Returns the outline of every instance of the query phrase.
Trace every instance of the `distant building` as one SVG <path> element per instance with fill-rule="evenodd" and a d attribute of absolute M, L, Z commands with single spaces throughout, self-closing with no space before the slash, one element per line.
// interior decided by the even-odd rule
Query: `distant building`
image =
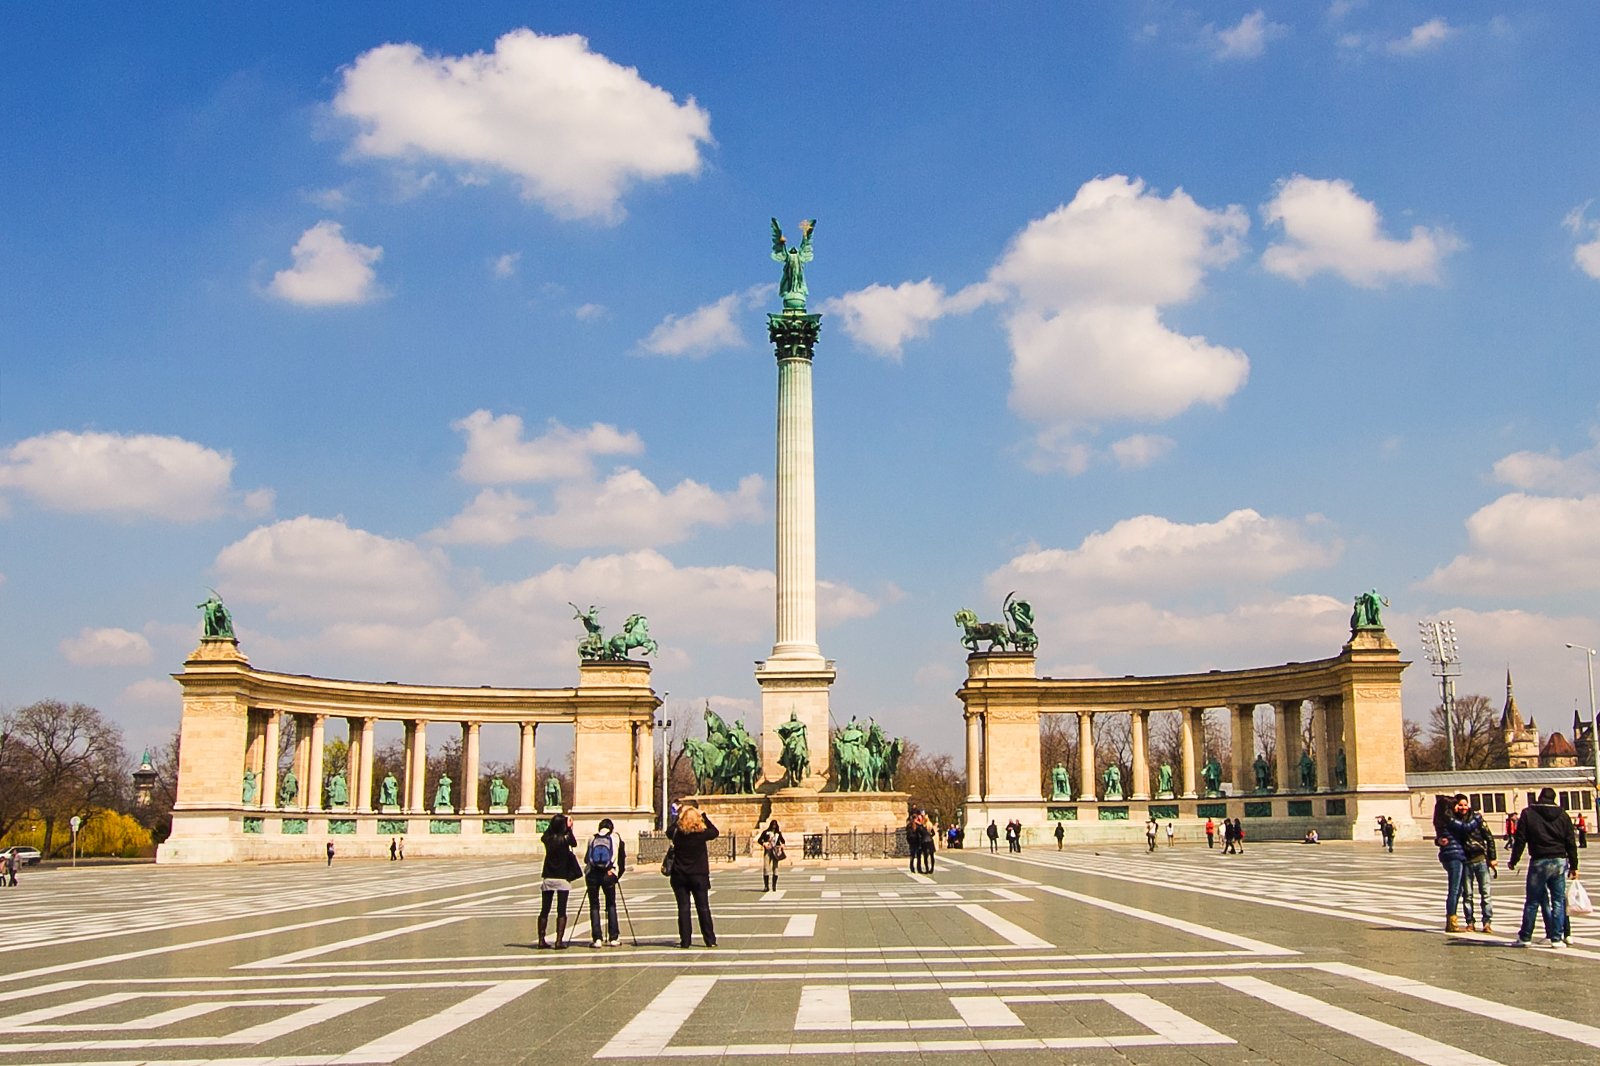
<path fill-rule="evenodd" d="M 1525 724 L 1515 699 L 1511 673 L 1508 668 L 1506 684 L 1506 700 L 1500 726 L 1507 757 L 1507 768 L 1516 769 L 1535 768 L 1541 766 L 1541 754 L 1539 732 L 1531 718 Z"/>
<path fill-rule="evenodd" d="M 1423 825 L 1430 825 L 1436 796 L 1465 794 L 1475 810 L 1481 811 L 1498 833 L 1504 826 L 1494 822 L 1491 816 L 1515 813 L 1532 804 L 1541 788 L 1550 787 L 1557 791 L 1557 803 L 1575 819 L 1581 812 L 1594 819 L 1594 769 L 1592 765 L 1561 766 L 1407 773 L 1406 778 L 1413 816 Z"/>
<path fill-rule="evenodd" d="M 1580 720 L 1578 711 L 1575 707 L 1573 715 L 1572 735 L 1576 753 L 1577 764 L 1591 766 L 1595 763 L 1593 743 L 1593 725 L 1584 723 Z"/>
<path fill-rule="evenodd" d="M 1560 732 L 1554 732 L 1548 739 L 1540 750 L 1539 765 L 1543 767 L 1572 767 L 1578 764 L 1577 751 L 1571 742 Z"/>

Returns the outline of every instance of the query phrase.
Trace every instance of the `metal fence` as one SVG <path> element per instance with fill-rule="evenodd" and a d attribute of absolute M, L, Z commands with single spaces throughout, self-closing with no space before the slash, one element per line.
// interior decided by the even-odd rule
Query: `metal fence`
<path fill-rule="evenodd" d="M 905 829 L 898 828 L 891 830 L 855 830 L 804 835 L 798 842 L 790 838 L 788 849 L 791 859 L 831 860 L 836 859 L 896 859 L 910 857 Z M 757 834 L 729 832 L 708 843 L 708 856 L 714 862 L 731 862 L 758 856 L 761 850 L 755 842 Z M 641 865 L 661 863 L 670 841 L 659 832 L 643 832 L 639 837 L 635 861 Z"/>

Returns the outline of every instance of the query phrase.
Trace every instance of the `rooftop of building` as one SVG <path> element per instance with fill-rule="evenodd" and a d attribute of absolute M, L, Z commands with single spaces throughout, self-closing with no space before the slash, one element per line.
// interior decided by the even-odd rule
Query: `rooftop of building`
<path fill-rule="evenodd" d="M 1471 788 L 1514 788 L 1528 786 L 1591 785 L 1596 773 L 1592 766 L 1573 766 L 1569 767 L 1548 767 L 1508 768 L 1406 773 L 1406 784 L 1410 789 Z"/>

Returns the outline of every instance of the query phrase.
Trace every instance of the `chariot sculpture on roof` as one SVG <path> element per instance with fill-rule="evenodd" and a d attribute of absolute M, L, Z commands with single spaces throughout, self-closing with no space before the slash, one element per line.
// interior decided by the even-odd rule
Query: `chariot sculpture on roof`
<path fill-rule="evenodd" d="M 955 613 L 955 623 L 963 629 L 962 643 L 970 652 L 976 652 L 980 641 L 988 642 L 987 652 L 1011 650 L 1026 654 L 1034 652 L 1038 645 L 1038 639 L 1033 627 L 1035 618 L 1029 601 L 1018 599 L 1014 590 L 1007 596 L 1002 608 L 1007 622 L 981 622 L 973 611 L 965 608 Z"/>

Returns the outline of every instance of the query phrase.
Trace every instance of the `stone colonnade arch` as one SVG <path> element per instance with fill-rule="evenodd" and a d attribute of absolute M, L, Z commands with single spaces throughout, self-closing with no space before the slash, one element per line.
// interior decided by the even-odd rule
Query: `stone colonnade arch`
<path fill-rule="evenodd" d="M 1060 679 L 1036 676 L 1033 654 L 975 653 L 968 657 L 968 678 L 957 694 L 963 703 L 966 732 L 967 798 L 963 825 L 978 835 L 991 822 L 1021 821 L 1030 839 L 1044 841 L 1060 823 L 1073 840 L 1117 840 L 1139 836 L 1146 818 L 1179 822 L 1191 839 L 1205 819 L 1244 818 L 1248 837 L 1298 840 L 1310 827 L 1326 838 L 1365 837 L 1381 814 L 1394 818 L 1406 835 L 1413 835 L 1404 773 L 1400 677 L 1407 665 L 1382 630 L 1362 629 L 1333 658 L 1258 668 L 1179 675 Z M 1079 730 L 1075 798 L 1050 800 L 1042 794 L 1039 725 L 1044 714 L 1075 714 Z M 1105 799 L 1096 774 L 1093 718 L 1111 713 L 1131 716 L 1132 782 L 1123 782 L 1124 799 Z M 1232 720 L 1233 789 L 1211 795 L 1202 780 L 1201 716 L 1209 708 L 1226 708 Z M 1180 765 L 1175 767 L 1172 796 L 1153 795 L 1146 752 L 1149 714 L 1161 711 L 1180 711 Z M 1251 769 L 1256 751 L 1254 713 L 1260 704 L 1274 707 L 1278 734 L 1273 789 L 1257 791 Z M 1313 788 L 1300 786 L 1301 736 L 1305 713 L 1311 714 Z"/>
<path fill-rule="evenodd" d="M 391 839 L 403 835 L 412 854 L 532 854 L 537 850 L 540 824 L 547 815 L 537 774 L 537 731 L 540 724 L 560 723 L 574 726 L 574 794 L 562 802 L 582 833 L 607 816 L 629 840 L 653 824 L 653 723 L 660 700 L 650 687 L 650 664 L 640 661 L 582 662 L 577 687 L 546 689 L 432 686 L 340 680 L 256 670 L 231 639 L 206 639 L 175 675 L 183 697 L 178 783 L 171 837 L 157 850 L 159 862 L 202 863 L 317 856 L 331 840 L 341 854 L 385 854 Z M 513 724 L 519 731 L 519 790 L 502 806 L 480 804 L 480 732 L 484 725 Z M 425 790 L 429 730 L 460 729 L 462 758 L 448 806 Z M 380 803 L 381 782 L 373 780 L 376 726 L 384 720 L 403 724 L 405 757 L 395 804 Z M 294 799 L 280 807 L 279 736 L 292 717 L 297 740 L 291 765 L 299 785 Z M 329 718 L 348 720 L 350 757 L 342 767 L 323 766 L 324 739 Z M 346 775 L 348 801 L 338 808 L 327 805 L 324 784 L 338 771 Z M 254 795 L 247 799 L 246 777 L 253 777 Z"/>

